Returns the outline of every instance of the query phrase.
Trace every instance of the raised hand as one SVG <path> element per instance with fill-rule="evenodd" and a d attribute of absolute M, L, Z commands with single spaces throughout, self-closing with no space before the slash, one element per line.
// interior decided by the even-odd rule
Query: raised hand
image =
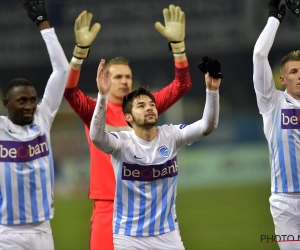
<path fill-rule="evenodd" d="M 87 58 L 88 57 L 89 49 L 90 45 L 92 44 L 101 28 L 101 27 L 100 23 L 96 23 L 92 26 L 91 30 L 90 28 L 91 22 L 93 15 L 92 13 L 88 13 L 87 11 L 83 11 L 78 17 L 75 22 L 74 29 L 75 36 L 76 40 L 76 45 L 73 54 L 74 57 L 81 59 Z"/>
<path fill-rule="evenodd" d="M 161 35 L 165 37 L 170 43 L 173 52 L 176 53 L 181 53 L 185 51 L 184 41 L 185 35 L 185 14 L 181 9 L 179 6 L 175 6 L 171 4 L 168 8 L 163 9 L 163 13 L 165 25 L 164 27 L 160 22 L 155 22 L 155 27 Z"/>
<path fill-rule="evenodd" d="M 213 57 L 204 56 L 202 60 L 203 60 L 198 66 L 198 67 L 201 72 L 205 74 L 208 72 L 211 77 L 215 79 L 222 79 L 223 77 L 223 75 L 221 73 L 221 65 L 219 61 L 215 59 L 211 58 Z"/>
<path fill-rule="evenodd" d="M 287 6 L 292 13 L 298 17 L 300 16 L 300 3 L 299 3 L 300 1 L 298 0 L 287 0 L 285 1 Z"/>
<path fill-rule="evenodd" d="M 205 79 L 206 85 L 208 90 L 213 91 L 215 91 L 219 89 L 221 82 L 221 78 L 215 78 L 211 77 L 211 75 L 207 72 L 205 75 Z"/>
<path fill-rule="evenodd" d="M 281 23 L 286 13 L 286 8 L 284 4 L 282 4 L 279 8 L 280 1 L 282 0 L 270 0 L 268 6 L 269 12 L 269 16 L 272 16 L 276 18 L 277 18 Z"/>
<path fill-rule="evenodd" d="M 105 61 L 106 60 L 102 59 L 101 60 L 98 67 L 96 81 L 98 90 L 101 95 L 105 96 L 108 94 L 111 87 L 111 82 L 109 68 L 106 68 L 105 70 Z"/>
<path fill-rule="evenodd" d="M 27 12 L 29 18 L 37 24 L 42 21 L 48 21 L 47 13 L 46 12 L 45 7 L 44 0 L 25 0 L 23 6 Z"/>

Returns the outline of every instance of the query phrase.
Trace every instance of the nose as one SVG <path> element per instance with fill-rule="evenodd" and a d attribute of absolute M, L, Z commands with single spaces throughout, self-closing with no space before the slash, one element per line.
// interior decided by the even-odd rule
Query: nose
<path fill-rule="evenodd" d="M 28 103 L 27 101 L 24 107 L 24 109 L 29 110 L 34 109 L 35 108 L 35 104 L 29 101 Z"/>
<path fill-rule="evenodd" d="M 147 108 L 147 111 L 153 111 L 153 106 L 149 105 Z"/>
<path fill-rule="evenodd" d="M 127 85 L 128 83 L 128 79 L 125 77 L 122 78 L 122 83 L 123 85 Z"/>

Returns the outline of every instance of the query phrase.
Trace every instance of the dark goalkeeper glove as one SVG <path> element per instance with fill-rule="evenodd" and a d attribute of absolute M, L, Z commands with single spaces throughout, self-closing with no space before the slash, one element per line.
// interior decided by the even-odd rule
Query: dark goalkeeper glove
<path fill-rule="evenodd" d="M 298 0 L 286 0 L 286 4 L 289 9 L 292 13 L 298 17 L 300 16 L 300 3 L 299 3 L 300 1 Z"/>
<path fill-rule="evenodd" d="M 29 18 L 37 24 L 42 21 L 48 21 L 47 13 L 46 12 L 45 7 L 44 0 L 25 0 L 24 4 L 23 5 L 28 14 Z"/>
<path fill-rule="evenodd" d="M 207 56 L 203 57 L 203 62 L 198 65 L 199 70 L 205 74 L 208 72 L 211 77 L 215 79 L 223 78 L 223 75 L 219 72 L 221 72 L 221 65 L 219 61 L 210 57 Z"/>
<path fill-rule="evenodd" d="M 286 13 L 286 8 L 284 4 L 281 5 L 279 9 L 279 5 L 281 0 L 270 0 L 268 5 L 269 13 L 269 17 L 272 16 L 276 18 L 277 18 L 281 23 Z"/>

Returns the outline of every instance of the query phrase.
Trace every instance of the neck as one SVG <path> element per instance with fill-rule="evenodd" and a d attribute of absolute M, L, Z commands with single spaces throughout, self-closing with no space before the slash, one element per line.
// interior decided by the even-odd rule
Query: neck
<path fill-rule="evenodd" d="M 113 95 L 111 95 L 110 92 L 108 97 L 109 101 L 113 103 L 122 105 L 123 99 L 124 98 L 119 98 Z"/>
<path fill-rule="evenodd" d="M 149 142 L 155 139 L 157 135 L 157 130 L 155 126 L 151 127 L 152 128 L 136 127 L 134 126 L 133 128 L 136 135 L 140 138 L 144 140 Z"/>
<path fill-rule="evenodd" d="M 294 98 L 294 99 L 299 100 L 300 100 L 300 93 L 291 93 L 287 87 L 286 90 L 285 90 L 287 94 L 288 94 Z"/>

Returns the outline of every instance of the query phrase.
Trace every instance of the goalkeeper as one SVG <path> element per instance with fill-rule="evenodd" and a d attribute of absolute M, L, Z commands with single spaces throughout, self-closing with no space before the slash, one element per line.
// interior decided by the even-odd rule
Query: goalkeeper
<path fill-rule="evenodd" d="M 115 190 L 115 180 L 110 155 L 105 154 L 94 146 L 90 139 L 89 132 L 90 124 L 97 101 L 87 96 L 77 88 L 81 67 L 84 59 L 88 57 L 90 46 L 96 37 L 101 27 L 100 23 L 96 23 L 90 28 L 92 18 L 92 14 L 83 11 L 76 20 L 75 25 L 75 30 L 76 44 L 71 62 L 71 71 L 66 88 L 64 96 L 66 100 L 72 108 L 84 122 L 86 134 L 90 149 L 90 181 L 89 198 L 94 200 L 93 210 L 91 220 L 90 245 L 90 249 L 113 249 L 113 238 L 112 229 L 113 209 Z M 167 39 L 174 56 L 175 72 L 175 78 L 170 84 L 157 92 L 152 93 L 155 96 L 158 113 L 161 114 L 170 107 L 184 95 L 191 88 L 191 83 L 184 43 L 185 33 L 185 14 L 179 6 L 171 5 L 163 10 L 165 25 L 163 25 L 159 22 L 155 22 L 155 27 L 161 35 Z M 106 118 L 106 131 L 112 131 L 129 130 L 122 111 L 122 105 L 123 97 L 132 91 L 132 72 L 128 62 L 125 58 L 118 57 L 110 60 L 106 64 L 106 69 L 109 69 L 112 85 L 108 96 L 108 100 Z"/>

